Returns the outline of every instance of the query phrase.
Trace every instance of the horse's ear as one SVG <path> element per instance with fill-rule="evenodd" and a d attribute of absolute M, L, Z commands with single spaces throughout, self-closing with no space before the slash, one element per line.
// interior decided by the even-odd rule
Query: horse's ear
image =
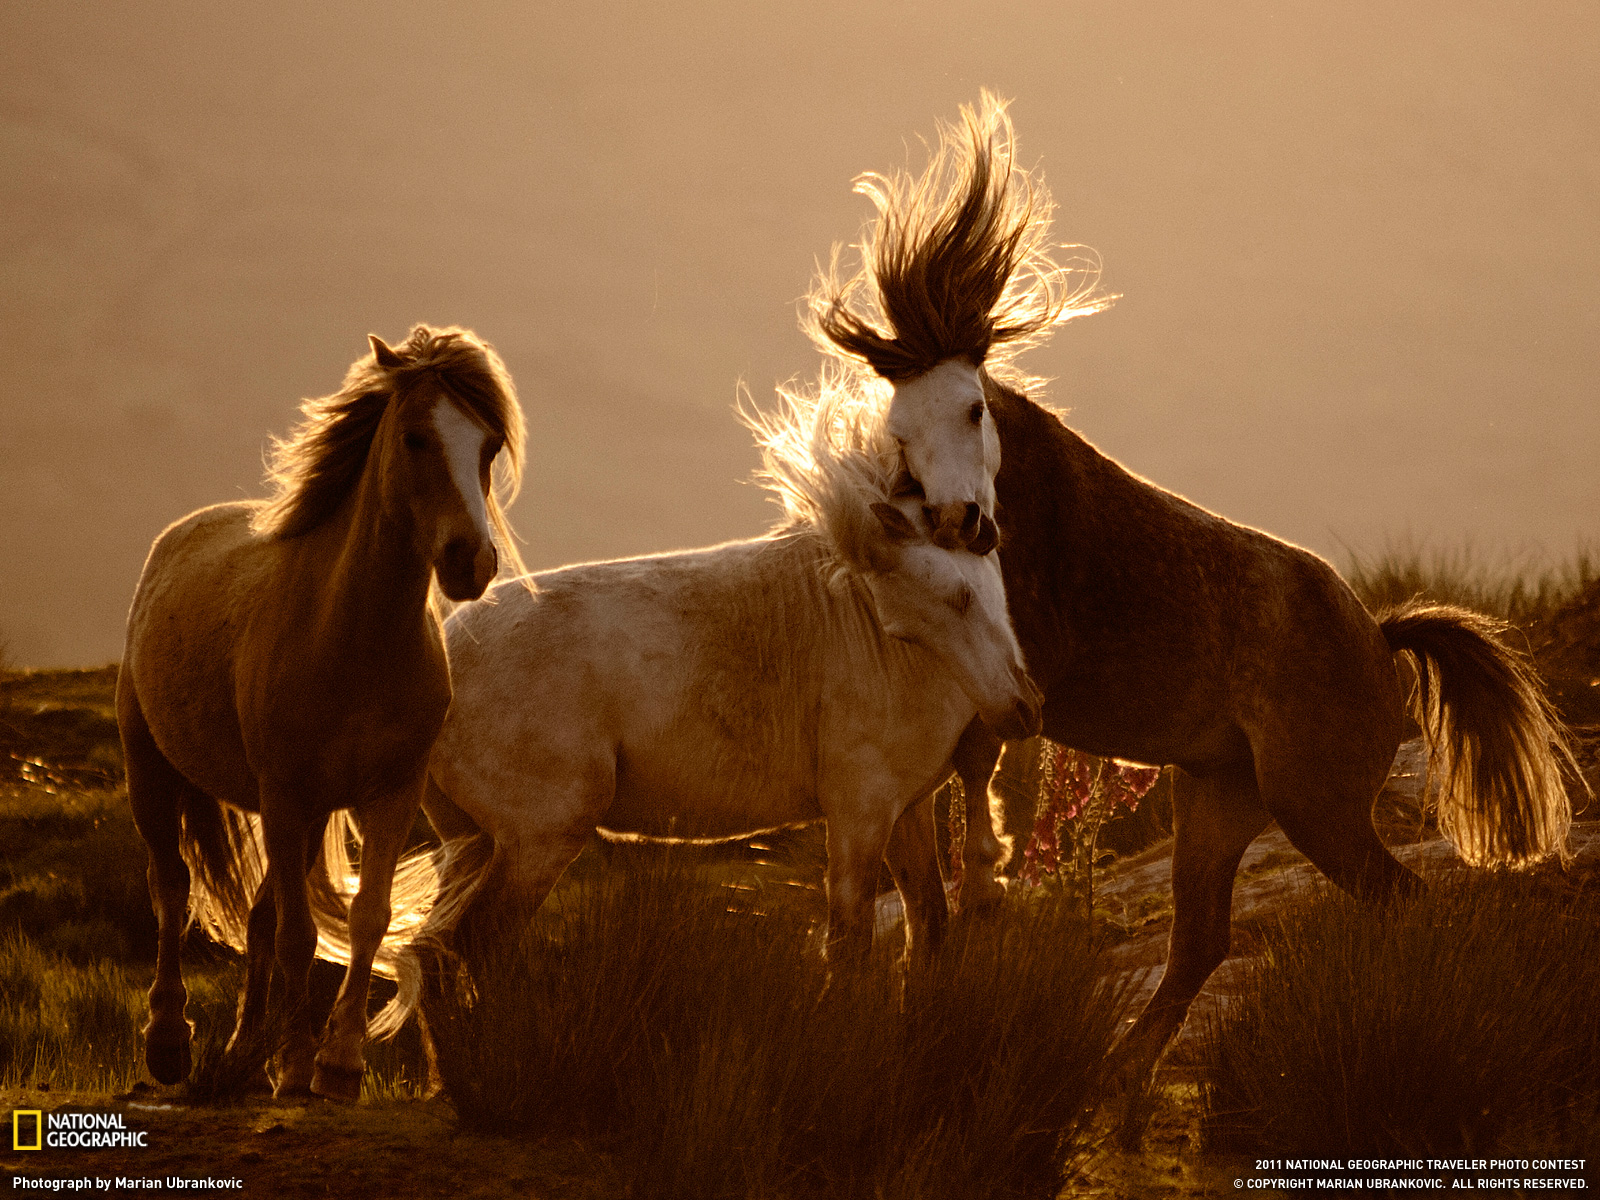
<path fill-rule="evenodd" d="M 891 541 L 902 542 L 913 540 L 918 537 L 918 530 L 911 520 L 895 506 L 884 502 L 877 502 L 872 504 L 871 508 Z"/>
<path fill-rule="evenodd" d="M 981 514 L 977 532 L 967 549 L 976 556 L 983 556 L 989 554 L 996 548 L 999 542 L 999 535 L 997 526 L 993 519 L 986 514 Z"/>
<path fill-rule="evenodd" d="M 376 363 L 381 367 L 388 369 L 394 369 L 403 365 L 403 359 L 376 334 L 369 334 L 369 339 Z"/>

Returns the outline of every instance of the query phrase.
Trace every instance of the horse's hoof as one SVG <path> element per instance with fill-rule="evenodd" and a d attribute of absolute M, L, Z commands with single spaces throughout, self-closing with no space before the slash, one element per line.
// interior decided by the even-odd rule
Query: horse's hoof
<path fill-rule="evenodd" d="M 185 1036 L 181 1040 L 163 1041 L 147 1039 L 145 1058 L 147 1067 L 155 1081 L 165 1085 L 175 1084 L 187 1078 L 190 1073 L 192 1065 L 189 1037 Z"/>
<path fill-rule="evenodd" d="M 310 1090 L 318 1096 L 346 1103 L 359 1102 L 364 1071 L 360 1069 L 343 1068 L 320 1062 L 316 1065 Z"/>
<path fill-rule="evenodd" d="M 1006 885 L 1001 879 L 992 879 L 979 883 L 976 879 L 963 884 L 959 899 L 960 912 L 975 914 L 994 911 L 1004 900 L 1006 895 Z"/>
<path fill-rule="evenodd" d="M 310 1103 L 314 1098 L 311 1088 L 307 1084 L 281 1081 L 273 1089 L 272 1095 L 275 1102 L 290 1104 L 303 1104 Z"/>

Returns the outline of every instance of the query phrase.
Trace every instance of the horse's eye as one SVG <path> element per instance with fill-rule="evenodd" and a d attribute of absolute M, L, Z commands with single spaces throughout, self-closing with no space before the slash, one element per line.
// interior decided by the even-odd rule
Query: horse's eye
<path fill-rule="evenodd" d="M 403 438 L 403 443 L 407 449 L 415 452 L 424 450 L 427 445 L 427 440 L 422 434 L 415 432 L 406 432 Z"/>
<path fill-rule="evenodd" d="M 984 413 L 984 405 L 980 402 L 972 405 L 969 411 L 969 420 L 974 425 L 981 425 Z"/>

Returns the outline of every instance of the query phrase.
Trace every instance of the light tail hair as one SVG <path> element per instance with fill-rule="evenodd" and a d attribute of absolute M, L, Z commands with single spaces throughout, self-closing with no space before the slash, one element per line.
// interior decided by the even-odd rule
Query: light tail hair
<path fill-rule="evenodd" d="M 222 806 L 207 798 L 203 802 L 219 812 L 186 813 L 184 851 L 192 876 L 189 918 L 214 940 L 245 953 L 250 908 L 264 878 L 267 859 L 259 815 Z M 434 914 L 441 877 L 448 867 L 453 844 L 403 855 L 397 866 L 391 889 L 391 922 L 373 961 L 373 972 L 396 981 L 398 994 L 369 1023 L 368 1036 L 380 1040 L 394 1035 L 416 1009 L 421 995 L 421 972 L 410 944 Z M 339 810 L 330 818 L 318 856 L 306 878 L 310 907 L 317 930 L 317 957 L 348 967 L 350 961 L 349 904 L 359 887 L 359 829 L 348 810 Z"/>
<path fill-rule="evenodd" d="M 1567 839 L 1573 812 L 1563 773 L 1588 791 L 1574 757 L 1570 739 L 1529 657 L 1506 643 L 1507 624 L 1462 607 L 1413 600 L 1376 613 L 1377 622 L 1392 651 L 1407 655 L 1416 667 L 1413 711 L 1422 728 L 1429 751 L 1430 796 L 1437 805 L 1439 826 L 1467 864 L 1478 867 L 1526 867 L 1550 857 L 1569 862 Z"/>

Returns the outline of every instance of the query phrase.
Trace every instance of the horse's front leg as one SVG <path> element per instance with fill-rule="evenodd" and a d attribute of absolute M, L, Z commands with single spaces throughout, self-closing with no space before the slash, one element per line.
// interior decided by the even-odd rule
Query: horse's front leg
<path fill-rule="evenodd" d="M 884 856 L 902 898 L 906 917 L 907 961 L 921 965 L 930 962 L 944 938 L 949 923 L 949 908 L 943 880 L 935 831 L 931 794 L 907 808 L 894 825 Z"/>
<path fill-rule="evenodd" d="M 875 922 L 875 887 L 879 865 L 884 859 L 892 823 L 886 815 L 882 820 L 855 813 L 849 815 L 831 814 L 827 821 L 827 853 L 826 886 L 829 916 L 827 952 L 830 963 L 860 965 L 869 957 Z"/>
<path fill-rule="evenodd" d="M 286 1031 L 279 1055 L 279 1067 L 273 1096 L 283 1098 L 309 1095 L 315 1042 L 308 990 L 309 973 L 318 937 L 306 890 L 306 863 L 319 843 L 325 821 L 308 822 L 290 803 L 275 804 L 265 796 L 261 808 L 262 830 L 267 852 L 267 882 L 271 888 L 276 917 L 274 940 L 275 958 L 283 986 L 282 1001 Z"/>
<path fill-rule="evenodd" d="M 362 843 L 358 890 L 349 911 L 350 961 L 316 1056 L 311 1088 L 316 1095 L 351 1102 L 359 1099 L 364 1066 L 363 1052 L 367 1028 L 367 1008 L 372 964 L 391 920 L 391 892 L 396 865 L 422 798 L 423 777 L 419 777 L 401 791 L 362 807 L 359 813 Z"/>
<path fill-rule="evenodd" d="M 994 831 L 988 787 L 1001 752 L 1001 742 L 981 720 L 974 719 L 963 732 L 951 757 L 961 780 L 965 805 L 965 837 L 962 856 L 963 866 L 959 903 L 964 912 L 1000 902 L 1005 893 L 1005 886 L 997 875 L 997 867 L 1007 850 Z"/>

